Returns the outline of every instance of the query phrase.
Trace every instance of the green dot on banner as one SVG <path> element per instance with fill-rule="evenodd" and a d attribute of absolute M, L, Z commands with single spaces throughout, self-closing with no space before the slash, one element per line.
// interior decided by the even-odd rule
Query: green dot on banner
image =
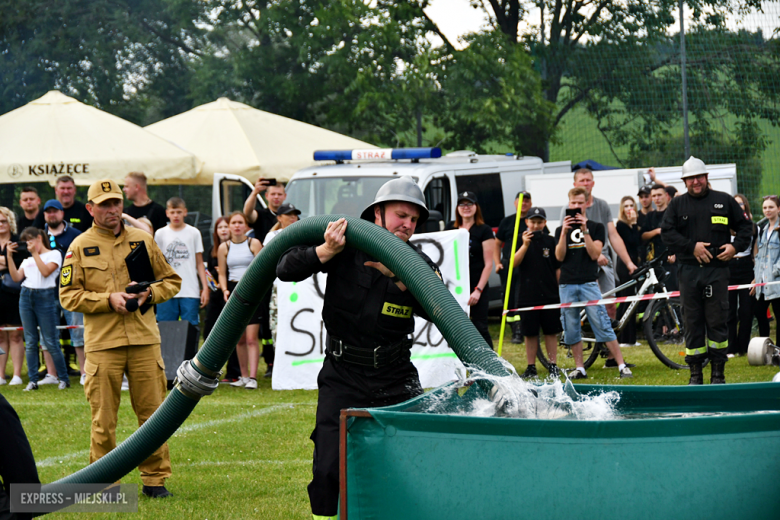
<path fill-rule="evenodd" d="M 290 296 L 290 301 L 292 302 L 296 302 L 298 298 L 298 294 L 296 293 L 292 293 Z"/>
<path fill-rule="evenodd" d="M 459 295 L 460 295 L 463 291 L 462 287 L 459 286 L 455 288 L 455 293 Z"/>

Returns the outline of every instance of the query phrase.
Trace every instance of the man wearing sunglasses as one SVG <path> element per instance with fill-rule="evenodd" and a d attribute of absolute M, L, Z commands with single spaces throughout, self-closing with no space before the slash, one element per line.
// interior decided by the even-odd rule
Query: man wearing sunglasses
<path fill-rule="evenodd" d="M 51 250 L 57 249 L 64 256 L 73 240 L 82 233 L 64 220 L 64 208 L 58 200 L 52 199 L 46 202 L 44 206 L 44 217 L 45 225 L 44 229 L 48 237 Z M 84 363 L 85 359 L 84 350 L 84 335 L 83 328 L 69 329 L 70 342 L 75 351 L 81 375 L 80 380 L 81 385 L 84 385 L 85 380 Z M 67 324 L 71 326 L 83 326 L 83 314 L 62 309 Z"/>

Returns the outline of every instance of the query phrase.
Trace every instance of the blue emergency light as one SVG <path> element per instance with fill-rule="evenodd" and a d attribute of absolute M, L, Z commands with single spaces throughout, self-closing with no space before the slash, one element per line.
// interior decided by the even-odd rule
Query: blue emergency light
<path fill-rule="evenodd" d="M 394 160 L 409 159 L 414 160 L 434 158 L 440 158 L 442 155 L 441 149 L 437 147 L 431 148 L 416 148 L 382 149 L 344 150 L 328 151 L 314 151 L 314 161 L 332 161 L 341 162 L 349 160 Z"/>

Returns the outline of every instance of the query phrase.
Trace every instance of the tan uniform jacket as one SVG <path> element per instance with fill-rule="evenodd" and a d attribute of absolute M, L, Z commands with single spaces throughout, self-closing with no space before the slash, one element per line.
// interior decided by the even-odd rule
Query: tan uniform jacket
<path fill-rule="evenodd" d="M 126 265 L 125 259 L 140 242 L 145 242 L 155 277 L 164 281 L 153 284 L 151 294 L 146 303 L 158 304 L 175 296 L 181 288 L 181 278 L 168 263 L 151 235 L 138 229 L 122 227 L 120 235 L 115 237 L 113 232 L 94 226 L 74 239 L 65 257 L 60 278 L 60 300 L 64 309 L 84 314 L 85 352 L 104 350 L 124 346 L 160 343 L 160 336 L 154 313 L 150 308 L 144 315 L 139 310 L 124 316 L 114 312 L 109 305 L 109 293 L 123 292 L 131 282 Z"/>

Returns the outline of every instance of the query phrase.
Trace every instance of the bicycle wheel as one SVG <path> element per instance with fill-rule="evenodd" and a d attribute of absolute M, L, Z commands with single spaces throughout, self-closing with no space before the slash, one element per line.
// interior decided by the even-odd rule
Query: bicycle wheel
<path fill-rule="evenodd" d="M 599 356 L 602 351 L 607 351 L 603 343 L 589 342 L 583 341 L 583 360 L 584 368 L 588 369 L 595 361 Z M 557 349 L 557 366 L 562 370 L 570 371 L 576 368 L 573 355 L 571 350 L 568 346 L 558 342 Z M 542 365 L 547 369 L 549 369 L 550 362 L 548 358 L 546 348 L 543 343 L 543 336 L 539 336 L 542 342 L 537 351 L 537 358 Z"/>
<path fill-rule="evenodd" d="M 651 349 L 661 362 L 673 369 L 690 369 L 684 360 L 685 351 L 684 322 L 682 308 L 678 297 L 666 299 L 654 300 L 650 302 L 644 315 L 644 329 L 645 337 Z"/>

